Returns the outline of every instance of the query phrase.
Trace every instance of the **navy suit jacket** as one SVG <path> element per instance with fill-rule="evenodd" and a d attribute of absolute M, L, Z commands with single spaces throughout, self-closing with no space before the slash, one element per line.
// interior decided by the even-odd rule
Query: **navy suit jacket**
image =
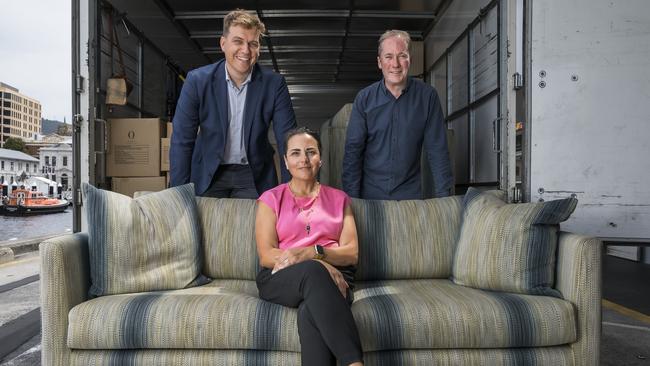
<path fill-rule="evenodd" d="M 213 177 L 223 160 L 229 128 L 228 111 L 228 95 L 224 59 L 215 63 L 195 69 L 188 73 L 179 98 L 173 120 L 173 132 L 170 148 L 170 186 L 175 186 L 191 182 L 195 184 L 196 195 L 201 195 L 209 188 Z M 248 85 L 243 122 L 243 129 L 246 153 L 254 178 L 257 191 L 261 193 L 277 185 L 277 176 L 273 159 L 274 151 L 268 139 L 268 130 L 272 121 L 279 154 L 284 155 L 284 139 L 287 131 L 296 127 L 295 116 L 284 77 L 256 64 L 253 68 L 251 80 Z M 287 181 L 290 175 L 281 162 L 282 181 Z"/>

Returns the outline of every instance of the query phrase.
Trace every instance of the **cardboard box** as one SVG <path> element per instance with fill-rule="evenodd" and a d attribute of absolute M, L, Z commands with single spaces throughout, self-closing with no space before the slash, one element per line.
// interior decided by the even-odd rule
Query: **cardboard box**
<path fill-rule="evenodd" d="M 109 141 L 106 158 L 106 175 L 110 177 L 145 177 L 158 176 L 160 172 L 160 140 L 164 125 L 162 120 L 156 118 L 142 119 L 132 118 L 134 119 L 109 119 L 107 125 Z"/>
<path fill-rule="evenodd" d="M 134 193 L 140 191 L 156 192 L 166 189 L 166 183 L 165 185 L 166 178 L 163 176 L 157 176 L 153 177 L 116 177 L 112 179 L 112 191 L 123 194 L 133 198 Z"/>
<path fill-rule="evenodd" d="M 167 122 L 166 125 L 166 136 L 167 138 L 171 138 L 172 137 L 173 127 L 173 123 L 171 122 Z"/>
<path fill-rule="evenodd" d="M 161 148 L 160 157 L 160 161 L 161 171 L 169 171 L 170 167 L 169 154 L 170 142 L 171 138 L 161 138 L 161 142 L 160 144 Z"/>

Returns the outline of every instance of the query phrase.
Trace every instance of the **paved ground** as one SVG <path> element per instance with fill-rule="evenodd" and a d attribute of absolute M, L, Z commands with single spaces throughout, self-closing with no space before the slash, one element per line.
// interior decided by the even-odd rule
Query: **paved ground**
<path fill-rule="evenodd" d="M 39 333 L 13 352 L 5 357 L 5 360 L 0 362 L 0 366 L 36 366 L 41 364 L 41 334 Z"/>
<path fill-rule="evenodd" d="M 39 283 L 37 278 L 38 272 L 38 252 L 32 252 L 17 256 L 15 262 L 0 264 L 0 338 L 5 334 L 13 334 L 19 332 L 31 335 L 19 348 L 8 354 L 0 362 L 0 366 L 17 366 L 40 365 L 41 359 L 41 336 L 38 330 Z M 650 315 L 621 306 L 605 300 L 603 310 L 601 360 L 601 365 L 608 366 L 650 366 Z M 646 291 L 637 292 L 639 298 L 650 301 Z"/>
<path fill-rule="evenodd" d="M 26 253 L 21 255 L 17 255 L 15 260 L 8 263 L 0 264 L 0 286 L 2 286 L 39 273 L 39 258 L 37 250 L 32 252 Z"/>
<path fill-rule="evenodd" d="M 621 314 L 613 310 L 603 308 L 603 317 L 601 349 L 601 365 L 606 366 L 650 366 L 650 324 Z"/>
<path fill-rule="evenodd" d="M 615 303 L 621 304 L 628 308 L 632 309 L 650 316 L 650 264 L 640 263 L 607 255 L 603 259 L 603 297 Z M 643 249 L 650 250 L 650 246 Z"/>

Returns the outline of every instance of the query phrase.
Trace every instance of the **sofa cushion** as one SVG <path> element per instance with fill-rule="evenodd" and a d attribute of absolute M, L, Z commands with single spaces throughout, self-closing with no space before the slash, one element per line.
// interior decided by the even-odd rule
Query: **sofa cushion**
<path fill-rule="evenodd" d="M 483 348 L 548 346 L 569 343 L 576 339 L 576 321 L 573 306 L 565 300 L 549 297 L 488 292 L 456 285 L 448 280 L 393 280 L 389 281 L 359 283 L 352 308 L 359 330 L 365 352 L 396 349 Z M 270 350 L 300 352 L 300 346 L 297 328 L 297 310 L 263 301 L 258 298 L 255 282 L 240 280 L 216 280 L 208 285 L 180 290 L 118 295 L 96 298 L 76 306 L 69 312 L 68 347 L 76 349 L 108 349 L 141 348 L 180 349 L 185 348 Z"/>
<path fill-rule="evenodd" d="M 559 292 L 553 289 L 558 230 L 560 223 L 566 220 L 576 207 L 577 200 L 573 198 L 544 202 L 508 204 L 501 199 L 498 191 L 482 192 L 470 187 L 464 198 L 463 222 L 454 259 L 453 280 L 458 284 L 484 289 L 530 294 L 561 296 Z"/>
<path fill-rule="evenodd" d="M 191 285 L 199 276 L 202 262 L 200 250 L 201 238 L 198 215 L 193 185 L 189 184 L 141 196 L 135 199 L 116 193 L 95 188 L 87 183 L 83 187 L 85 208 L 88 224 L 91 285 L 88 293 L 92 296 L 98 296 L 124 293 L 183 288 Z"/>
<path fill-rule="evenodd" d="M 202 349 L 243 349 L 300 351 L 297 329 L 297 310 L 259 300 L 255 282 L 244 280 L 215 280 L 207 285 L 179 290 L 115 295 L 96 298 L 75 306 L 69 313 L 67 346 L 74 349 L 121 349 L 150 348 L 181 349 L 185 348 Z"/>
<path fill-rule="evenodd" d="M 256 249 L 255 232 L 255 222 L 256 200 L 250 199 L 223 199 L 198 197 L 197 200 L 203 235 L 205 261 L 203 271 L 210 278 L 255 280 L 260 268 Z"/>
<path fill-rule="evenodd" d="M 485 291 L 457 285 L 448 280 L 437 279 L 433 280 L 397 280 L 360 283 L 355 292 L 355 301 L 352 308 L 365 352 L 401 349 L 472 348 L 536 347 L 566 344 L 576 340 L 576 326 L 575 309 L 570 302 L 557 298 Z"/>
<path fill-rule="evenodd" d="M 461 197 L 448 197 L 427 200 L 381 201 L 354 199 L 352 206 L 354 212 L 359 242 L 359 260 L 356 280 L 439 278 L 447 278 L 451 275 L 454 251 L 461 223 Z"/>

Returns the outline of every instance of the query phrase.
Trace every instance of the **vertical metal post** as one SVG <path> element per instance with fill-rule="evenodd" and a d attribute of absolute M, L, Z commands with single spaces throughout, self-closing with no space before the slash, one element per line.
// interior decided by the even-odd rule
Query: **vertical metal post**
<path fill-rule="evenodd" d="M 144 74 L 143 76 L 144 68 L 144 42 L 142 38 L 138 38 L 138 112 L 139 118 L 142 118 L 143 102 L 143 92 Z"/>
<path fill-rule="evenodd" d="M 72 183 L 73 189 L 73 232 L 77 232 L 81 231 L 81 217 L 80 202 L 79 198 L 81 190 L 80 148 L 81 142 L 81 131 L 79 118 L 81 109 L 80 104 L 80 87 L 83 88 L 83 85 L 78 85 L 84 81 L 80 78 L 79 68 L 80 64 L 80 0 L 72 0 L 71 11 L 71 31 L 72 37 L 71 58 L 72 74 L 71 72 L 72 98 L 72 103 L 73 145 L 73 155 L 72 159 L 73 171 Z"/>
<path fill-rule="evenodd" d="M 72 180 L 73 192 L 73 231 L 78 232 L 86 229 L 86 223 L 81 210 L 82 203 L 81 186 L 83 182 L 92 182 L 92 174 L 94 174 L 94 156 L 91 152 L 94 148 L 94 143 L 91 137 L 94 133 L 93 125 L 87 121 L 94 121 L 95 115 L 95 104 L 96 86 L 94 82 L 96 78 L 91 72 L 95 63 L 98 50 L 96 32 L 99 23 L 97 17 L 98 2 L 91 0 L 72 0 L 71 9 L 71 28 L 72 40 L 71 55 L 73 146 L 73 176 Z"/>
<path fill-rule="evenodd" d="M 500 167 L 500 189 L 507 192 L 509 201 L 513 201 L 516 182 L 516 92 L 514 85 L 514 80 L 511 76 L 516 72 L 516 0 L 501 0 L 499 4 L 499 85 L 500 89 L 499 106 L 500 121 L 499 125 L 501 146 Z"/>
<path fill-rule="evenodd" d="M 467 51 L 467 98 L 466 105 L 468 106 L 467 111 L 467 126 L 469 138 L 469 153 L 468 157 L 469 163 L 469 175 L 468 179 L 470 183 L 476 183 L 476 126 L 473 109 L 469 107 L 472 101 L 472 78 L 473 74 L 472 70 L 473 54 L 472 56 L 473 34 L 473 30 L 471 26 L 467 30 Z"/>
<path fill-rule="evenodd" d="M 531 163 L 531 140 L 532 110 L 532 72 L 531 65 L 532 45 L 531 41 L 532 17 L 532 4 L 530 0 L 524 0 L 524 54 L 523 65 L 524 69 L 525 105 L 525 121 L 522 151 L 524 155 L 522 178 L 522 198 L 524 202 L 530 202 L 531 198 L 531 175 L 530 171 Z"/>

